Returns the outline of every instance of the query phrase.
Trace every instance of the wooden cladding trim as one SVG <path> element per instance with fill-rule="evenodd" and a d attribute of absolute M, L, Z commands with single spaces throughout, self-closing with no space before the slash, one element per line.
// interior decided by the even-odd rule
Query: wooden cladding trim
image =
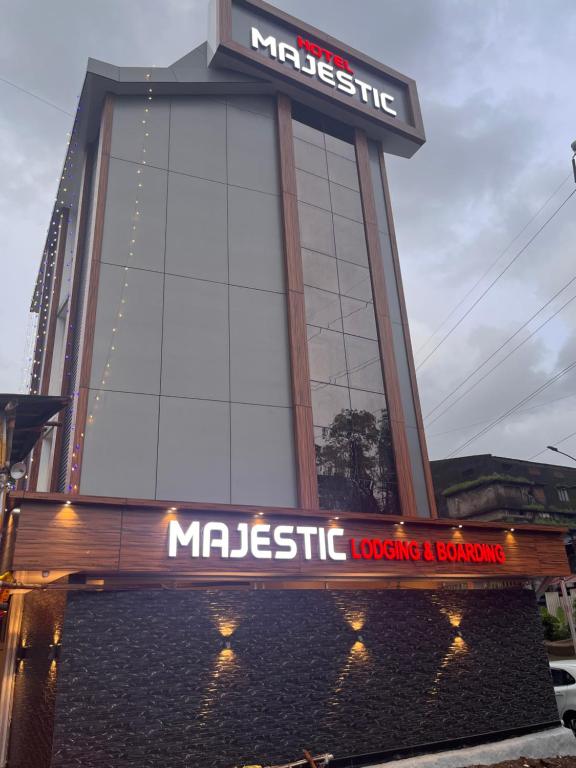
<path fill-rule="evenodd" d="M 279 95 L 277 102 L 277 117 L 284 241 L 287 307 L 294 423 L 295 449 L 298 483 L 298 496 L 300 506 L 310 509 L 318 509 L 319 503 L 313 425 L 312 418 L 310 380 L 304 299 L 304 291 L 298 215 L 291 101 L 285 95 Z"/>
<path fill-rule="evenodd" d="M 79 392 L 77 397 L 73 444 L 73 458 L 70 476 L 71 493 L 78 493 L 80 486 L 84 440 L 88 408 L 88 391 L 92 362 L 97 305 L 101 254 L 103 237 L 112 131 L 113 107 L 113 96 L 109 94 L 105 98 L 100 127 L 98 167 L 98 176 L 92 246 L 90 257 L 90 266 L 86 296 L 86 303 L 81 350 L 79 385 Z"/>
<path fill-rule="evenodd" d="M 93 153 L 91 146 L 86 153 L 79 204 L 76 242 L 74 250 L 74 258 L 72 268 L 72 279 L 66 321 L 66 333 L 64 343 L 64 357 L 60 390 L 61 395 L 68 396 L 73 395 L 73 384 L 71 380 L 73 345 L 78 309 L 78 297 L 83 258 L 85 253 L 86 238 L 88 223 L 88 215 L 90 204 L 90 192 L 92 175 Z M 59 428 L 56 432 L 50 483 L 51 491 L 57 491 L 58 481 L 62 458 L 62 450 L 63 430 Z M 75 406 L 72 400 L 62 416 Z"/>
<path fill-rule="evenodd" d="M 389 578 L 397 576 L 408 578 L 502 578 L 568 575 L 569 567 L 561 533 L 547 530 L 511 532 L 487 527 L 466 530 L 454 529 L 431 520 L 410 521 L 405 527 L 389 522 L 352 519 L 342 524 L 343 532 L 336 544 L 336 550 L 347 554 L 346 560 L 321 559 L 313 548 L 311 558 L 305 558 L 301 547 L 294 560 L 276 559 L 265 560 L 248 555 L 241 560 L 222 559 L 217 553 L 207 558 L 191 558 L 189 547 L 180 547 L 175 557 L 168 557 L 168 524 L 176 518 L 184 530 L 195 520 L 224 522 L 229 526 L 231 547 L 237 547 L 240 541 L 237 524 L 247 519 L 236 511 L 225 514 L 185 512 L 171 513 L 165 511 L 154 513 L 128 507 L 70 506 L 46 502 L 41 504 L 24 501 L 21 507 L 14 557 L 14 569 L 19 570 L 60 570 L 96 573 L 153 573 L 184 574 L 192 576 L 277 578 L 283 575 L 315 579 L 338 578 Z M 450 562 L 439 557 L 407 559 L 373 558 L 369 560 L 357 557 L 359 544 L 363 539 L 411 542 L 423 551 L 427 545 L 435 548 L 435 542 L 457 545 L 476 544 L 501 545 L 505 554 L 505 563 Z M 269 511 L 264 518 L 257 516 L 252 522 L 284 523 L 285 519 Z M 306 523 L 324 526 L 328 523 L 322 513 L 310 513 Z"/>
<path fill-rule="evenodd" d="M 428 454 L 420 401 L 408 320 L 399 260 L 398 250 L 393 217 L 391 200 L 383 151 L 379 151 L 381 182 L 383 187 L 386 211 L 396 284 L 402 320 L 409 371 L 411 388 L 416 418 L 417 429 L 425 479 L 428 501 L 432 517 L 436 518 L 438 515 L 432 476 Z"/>
<path fill-rule="evenodd" d="M 372 179 L 371 174 L 367 138 L 363 131 L 355 130 L 355 145 L 365 230 L 381 361 L 388 409 L 402 515 L 406 517 L 417 517 L 417 507 L 413 484 L 413 476 L 407 438 L 406 427 L 397 368 L 394 351 L 392 330 L 380 244 Z"/>
<path fill-rule="evenodd" d="M 225 514 L 234 514 L 250 516 L 259 515 L 261 512 L 275 516 L 284 516 L 293 518 L 311 516 L 328 520 L 338 516 L 340 520 L 364 520 L 373 523 L 395 523 L 399 521 L 398 516 L 367 512 L 280 507 L 249 505 L 239 505 L 205 502 L 193 502 L 173 499 L 157 500 L 107 496 L 77 495 L 73 501 L 73 507 L 77 508 L 98 506 L 104 508 L 115 507 L 138 508 L 152 514 L 160 510 L 166 511 L 172 508 L 185 512 L 194 511 L 208 515 L 214 512 Z M 411 530 L 412 526 L 426 526 L 434 528 L 448 527 L 454 528 L 462 523 L 464 529 L 482 528 L 501 531 L 509 529 L 509 524 L 502 521 L 482 521 L 474 519 L 430 518 L 416 518 L 408 522 L 411 527 L 404 530 Z M 70 494 L 23 491 L 14 491 L 9 495 L 10 507 L 21 506 L 20 502 L 40 507 L 45 503 L 63 505 L 71 498 Z M 560 526 L 514 523 L 514 530 L 539 532 L 545 535 L 551 532 L 565 534 L 568 530 L 567 526 Z"/>

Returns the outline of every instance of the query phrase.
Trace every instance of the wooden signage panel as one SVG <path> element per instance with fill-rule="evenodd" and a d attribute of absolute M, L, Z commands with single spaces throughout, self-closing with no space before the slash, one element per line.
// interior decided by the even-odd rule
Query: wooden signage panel
<path fill-rule="evenodd" d="M 466 578 L 560 576 L 570 573 L 561 531 L 525 526 L 508 532 L 499 524 L 467 523 L 463 529 L 444 521 L 410 519 L 401 524 L 389 518 L 353 515 L 331 518 L 324 514 L 301 510 L 246 513 L 230 508 L 173 512 L 130 505 L 75 503 L 71 506 L 52 502 L 22 502 L 13 566 L 15 570 L 67 570 L 95 573 L 160 573 L 202 577 L 243 578 L 278 577 L 311 578 L 462 577 Z"/>

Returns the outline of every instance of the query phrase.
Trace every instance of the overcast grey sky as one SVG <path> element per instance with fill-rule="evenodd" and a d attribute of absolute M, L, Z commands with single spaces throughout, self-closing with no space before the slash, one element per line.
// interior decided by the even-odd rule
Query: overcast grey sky
<path fill-rule="evenodd" d="M 365 0 L 352 4 L 339 0 L 278 0 L 275 4 L 417 80 L 428 142 L 411 160 L 389 158 L 390 182 L 416 363 L 420 363 L 553 213 L 575 186 L 570 174 L 570 142 L 576 138 L 575 82 L 576 5 L 573 0 Z M 20 0 L 16 3 L 0 0 L 0 76 L 74 113 L 89 56 L 120 65 L 166 66 L 205 40 L 208 0 Z M 0 79 L 0 256 L 2 264 L 0 391 L 21 390 L 29 305 L 72 118 L 12 88 Z M 576 275 L 576 198 L 575 194 L 446 340 L 418 370 L 423 413 L 427 414 Z M 527 336 L 576 294 L 576 280 L 426 421 L 430 458 L 445 458 L 490 423 L 576 360 L 576 299 L 528 340 Z M 485 452 L 527 459 L 576 431 L 576 367 L 491 430 L 461 450 L 460 455 Z M 524 344 L 449 410 L 441 412 L 523 340 Z M 458 309 L 430 339 L 444 319 L 509 245 L 508 250 Z M 576 435 L 559 446 L 576 454 Z M 519 235 L 549 197 L 546 207 Z M 538 459 L 555 462 L 549 451 Z"/>

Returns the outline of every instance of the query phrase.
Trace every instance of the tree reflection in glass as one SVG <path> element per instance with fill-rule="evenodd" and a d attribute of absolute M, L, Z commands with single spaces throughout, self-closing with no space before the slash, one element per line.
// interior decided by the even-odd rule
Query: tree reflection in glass
<path fill-rule="evenodd" d="M 344 409 L 337 413 L 329 426 L 322 428 L 316 439 L 316 457 L 321 508 L 392 514 L 398 514 L 397 487 L 388 414 L 383 410 L 378 416 L 368 410 Z"/>

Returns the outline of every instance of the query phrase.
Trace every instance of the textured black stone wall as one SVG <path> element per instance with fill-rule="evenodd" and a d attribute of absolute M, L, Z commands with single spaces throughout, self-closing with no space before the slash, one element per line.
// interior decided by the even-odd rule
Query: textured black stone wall
<path fill-rule="evenodd" d="M 59 673 L 53 768 L 161 768 L 226 768 L 244 763 L 271 763 L 301 756 L 302 747 L 346 756 L 553 721 L 557 714 L 533 593 L 521 590 L 453 592 L 403 591 L 214 591 L 72 594 L 69 599 Z"/>
<path fill-rule="evenodd" d="M 16 673 L 8 761 L 9 768 L 49 768 L 51 760 L 54 708 L 58 663 L 50 660 L 50 645 L 60 636 L 65 609 L 66 599 L 64 593 L 50 594 L 36 592 L 25 595 L 22 628 L 22 639 L 27 649 L 25 658 L 18 664 Z"/>

